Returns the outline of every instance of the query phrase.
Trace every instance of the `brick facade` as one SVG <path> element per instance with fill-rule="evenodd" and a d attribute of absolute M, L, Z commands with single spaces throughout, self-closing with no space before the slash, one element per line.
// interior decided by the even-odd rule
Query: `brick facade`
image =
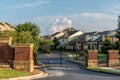
<path fill-rule="evenodd" d="M 21 60 L 28 61 L 33 60 L 33 44 L 19 44 L 15 45 L 15 61 L 19 61 Z"/>
<path fill-rule="evenodd" d="M 15 54 L 14 65 L 14 69 L 18 70 L 22 70 L 32 72 L 33 71 L 33 67 L 34 63 L 33 60 L 33 44 L 18 44 L 16 45 L 15 46 Z"/>
<path fill-rule="evenodd" d="M 98 51 L 96 50 L 88 50 L 87 65 L 87 67 L 97 67 L 98 65 Z"/>
<path fill-rule="evenodd" d="M 111 67 L 115 67 L 113 66 L 119 63 L 119 54 L 118 56 L 119 50 L 108 50 L 108 66 Z"/>
<path fill-rule="evenodd" d="M 11 44 L 11 39 L 13 38 L 0 38 L 0 63 L 1 65 L 5 63 L 8 63 L 11 67 L 12 68 L 13 68 L 17 70 L 22 70 L 32 72 L 33 70 L 34 65 L 33 62 L 34 64 L 33 57 L 33 44 L 16 44 L 15 47 L 12 47 Z"/>
<path fill-rule="evenodd" d="M 14 60 L 14 49 L 15 48 L 11 47 L 11 38 L 0 38 L 0 62 L 5 63 L 7 63 Z"/>

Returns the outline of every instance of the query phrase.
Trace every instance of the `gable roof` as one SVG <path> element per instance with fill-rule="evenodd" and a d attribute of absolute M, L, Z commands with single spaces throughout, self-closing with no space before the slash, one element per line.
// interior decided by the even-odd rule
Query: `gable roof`
<path fill-rule="evenodd" d="M 61 32 L 57 32 L 51 35 L 52 37 L 60 33 Z"/>
<path fill-rule="evenodd" d="M 4 23 L 0 22 L 0 31 L 15 31 L 15 28 L 13 26 L 6 22 Z"/>

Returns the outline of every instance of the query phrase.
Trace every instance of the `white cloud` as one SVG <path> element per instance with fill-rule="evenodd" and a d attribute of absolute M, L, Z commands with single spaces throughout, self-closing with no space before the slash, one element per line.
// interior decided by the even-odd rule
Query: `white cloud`
<path fill-rule="evenodd" d="M 36 1 L 32 2 L 20 4 L 9 6 L 5 7 L 7 8 L 12 9 L 20 8 L 29 7 L 33 7 L 45 4 L 50 3 L 49 1 L 45 0 L 34 0 Z"/>
<path fill-rule="evenodd" d="M 54 20 L 53 21 L 51 25 L 50 24 L 51 27 L 50 32 L 54 33 L 57 32 L 62 31 L 64 29 L 72 26 L 72 21 L 69 19 L 65 17 L 66 18 L 61 19 L 60 17 L 60 19 L 58 18 Z"/>
<path fill-rule="evenodd" d="M 117 19 L 118 19 L 117 15 L 115 15 L 104 13 L 90 13 L 87 12 L 78 14 L 63 16 L 59 15 L 55 16 L 43 16 L 35 18 L 33 21 L 34 22 L 40 26 L 42 34 L 45 35 L 45 34 L 49 34 L 60 31 L 68 27 L 72 27 L 71 26 L 77 29 L 80 29 L 84 31 L 85 32 L 98 31 L 113 30 L 117 28 Z"/>
<path fill-rule="evenodd" d="M 73 21 L 73 22 L 76 26 L 76 28 L 81 29 L 84 31 L 90 32 L 91 31 L 98 31 L 111 30 L 117 28 L 117 15 L 115 15 L 104 13 L 84 13 L 75 15 L 73 16 L 75 17 L 71 16 L 71 18 Z"/>

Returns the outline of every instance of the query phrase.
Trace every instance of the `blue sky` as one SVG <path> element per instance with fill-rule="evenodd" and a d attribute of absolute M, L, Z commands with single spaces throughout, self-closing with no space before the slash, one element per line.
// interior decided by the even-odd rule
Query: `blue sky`
<path fill-rule="evenodd" d="M 60 31 L 65 28 L 70 27 L 74 27 L 74 28 L 83 30 L 84 32 L 97 31 L 101 31 L 115 29 L 117 28 L 117 23 L 118 15 L 120 15 L 120 0 L 1 0 L 0 3 L 0 22 L 8 22 L 13 25 L 16 25 L 20 23 L 28 22 L 30 21 L 35 23 L 40 27 L 42 36 L 43 35 L 50 34 L 55 32 Z"/>

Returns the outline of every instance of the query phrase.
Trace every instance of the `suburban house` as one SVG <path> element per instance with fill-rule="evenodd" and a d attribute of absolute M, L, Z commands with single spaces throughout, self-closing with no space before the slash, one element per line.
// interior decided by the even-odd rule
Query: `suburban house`
<path fill-rule="evenodd" d="M 110 31 L 104 31 L 102 34 L 102 41 L 106 40 L 105 39 L 105 37 L 109 37 L 109 40 L 113 43 L 115 43 L 117 40 L 118 42 L 118 40 L 115 35 L 116 35 L 116 30 L 112 30 Z"/>
<path fill-rule="evenodd" d="M 111 30 L 100 32 L 97 31 L 84 33 L 82 30 L 77 30 L 73 28 L 67 28 L 63 30 L 64 31 L 53 33 L 55 34 L 46 36 L 46 39 L 51 40 L 53 40 L 55 36 L 59 41 L 60 43 L 61 44 L 57 47 L 60 48 L 70 50 L 76 50 L 74 51 L 84 50 L 91 49 L 100 50 L 103 43 L 103 40 L 104 42 L 106 37 L 110 39 L 109 40 L 113 43 L 115 43 L 117 40 L 118 42 L 118 40 L 115 35 L 116 35 L 117 28 L 116 30 Z"/>
<path fill-rule="evenodd" d="M 74 48 L 79 51 L 80 50 L 93 49 L 100 50 L 100 49 L 102 45 L 103 41 L 105 41 L 105 39 L 107 36 L 112 43 L 113 43 L 117 41 L 118 40 L 115 36 L 116 34 L 116 30 L 108 30 L 110 31 L 96 32 L 98 31 L 94 32 L 91 32 L 85 33 L 70 41 L 69 43 L 71 43 L 71 45 L 74 45 Z"/>
<path fill-rule="evenodd" d="M 66 34 L 60 38 L 59 37 L 60 47 L 61 47 L 65 49 L 74 49 L 74 44 L 73 46 L 70 42 L 74 39 L 83 34 L 83 31 L 79 30 L 74 30 Z"/>
<path fill-rule="evenodd" d="M 61 32 L 57 32 L 51 35 L 51 39 L 49 40 L 53 40 L 56 36 L 56 38 L 59 38 L 64 35 L 64 32 L 62 30 Z"/>
<path fill-rule="evenodd" d="M 0 31 L 15 31 L 14 27 L 9 24 L 10 23 L 5 22 L 4 23 L 0 23 Z"/>

